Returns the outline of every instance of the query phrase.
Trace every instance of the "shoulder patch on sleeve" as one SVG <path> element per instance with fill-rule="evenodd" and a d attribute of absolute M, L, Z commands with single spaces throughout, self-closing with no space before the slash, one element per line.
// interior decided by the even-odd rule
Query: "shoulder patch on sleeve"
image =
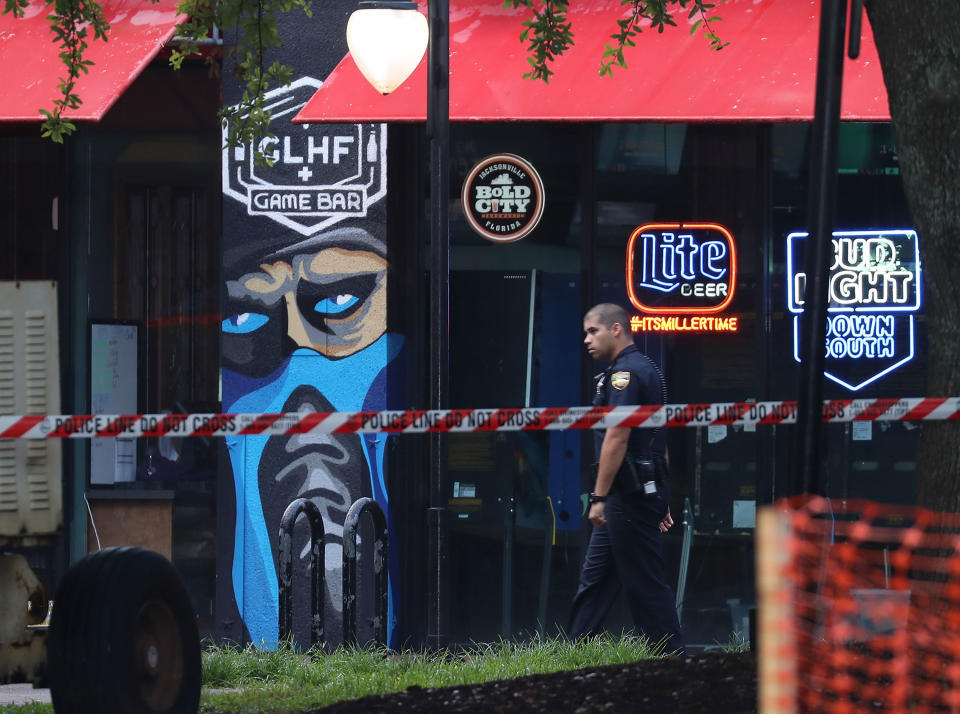
<path fill-rule="evenodd" d="M 615 373 L 611 377 L 611 385 L 618 390 L 622 390 L 628 386 L 630 381 L 630 371 L 620 371 Z"/>

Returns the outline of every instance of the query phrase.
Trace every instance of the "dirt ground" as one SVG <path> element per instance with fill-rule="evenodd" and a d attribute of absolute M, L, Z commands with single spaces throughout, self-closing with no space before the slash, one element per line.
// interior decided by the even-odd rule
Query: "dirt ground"
<path fill-rule="evenodd" d="M 465 712 L 481 714 L 507 712 L 527 714 L 593 714 L 597 712 L 638 713 L 643 712 L 697 714 L 742 714 L 756 712 L 757 681 L 755 657 L 750 653 L 706 653 L 679 659 L 648 660 L 635 663 L 520 678 L 476 685 L 439 689 L 411 688 L 404 692 L 338 703 L 317 711 L 312 714 L 352 714 Z"/>

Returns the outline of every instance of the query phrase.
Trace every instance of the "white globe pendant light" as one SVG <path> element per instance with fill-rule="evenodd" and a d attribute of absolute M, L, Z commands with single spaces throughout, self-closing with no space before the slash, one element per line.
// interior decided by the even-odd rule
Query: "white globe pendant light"
<path fill-rule="evenodd" d="M 428 44 L 428 27 L 426 17 L 418 11 L 416 2 L 401 0 L 361 0 L 348 21 L 346 32 L 349 50 L 359 70 L 375 89 L 385 95 L 393 91 L 409 77 L 422 59 Z"/>

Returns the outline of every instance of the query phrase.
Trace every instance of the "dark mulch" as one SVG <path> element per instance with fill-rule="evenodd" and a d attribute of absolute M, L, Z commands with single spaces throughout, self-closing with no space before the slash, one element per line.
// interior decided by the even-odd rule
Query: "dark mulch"
<path fill-rule="evenodd" d="M 336 703 L 313 714 L 351 714 L 463 712 L 477 713 L 518 712 L 525 714 L 592 714 L 596 712 L 643 712 L 697 714 L 743 714 L 756 712 L 757 681 L 755 657 L 750 653 L 706 653 L 681 659 L 660 659 L 543 675 L 537 675 L 476 685 L 437 689 L 411 688 L 404 692 Z"/>

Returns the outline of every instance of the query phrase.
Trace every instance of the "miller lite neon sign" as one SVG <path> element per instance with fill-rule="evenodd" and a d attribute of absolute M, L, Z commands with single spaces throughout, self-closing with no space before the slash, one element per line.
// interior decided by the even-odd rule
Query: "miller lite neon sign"
<path fill-rule="evenodd" d="M 715 223 L 650 223 L 640 226 L 632 232 L 627 247 L 627 289 L 630 302 L 643 314 L 631 320 L 632 331 L 737 331 L 739 318 L 719 315 L 732 303 L 736 282 L 736 247 L 729 229 Z"/>

